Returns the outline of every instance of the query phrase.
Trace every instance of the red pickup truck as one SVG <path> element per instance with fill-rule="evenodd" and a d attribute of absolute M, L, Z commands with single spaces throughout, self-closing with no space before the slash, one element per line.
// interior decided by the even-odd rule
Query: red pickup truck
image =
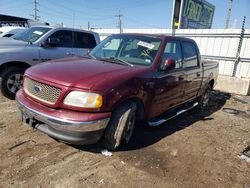
<path fill-rule="evenodd" d="M 123 143 L 128 143 L 132 135 L 134 127 L 139 120 L 150 126 L 156 126 L 194 107 L 204 109 L 208 103 L 210 93 L 216 82 L 218 73 L 218 62 L 201 61 L 199 50 L 195 42 L 190 39 L 165 35 L 133 34 L 116 34 L 108 37 L 97 46 L 85 58 L 75 57 L 60 59 L 37 65 L 28 69 L 24 76 L 23 89 L 18 92 L 16 96 L 17 103 L 22 114 L 22 120 L 31 126 L 45 133 L 50 136 L 67 143 L 76 144 L 90 144 L 100 140 L 109 149 L 114 150 Z"/>

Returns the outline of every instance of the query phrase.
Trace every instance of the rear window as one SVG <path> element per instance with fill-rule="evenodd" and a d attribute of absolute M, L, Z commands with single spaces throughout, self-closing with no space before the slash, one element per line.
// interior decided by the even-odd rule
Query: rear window
<path fill-rule="evenodd" d="M 196 48 L 194 44 L 190 42 L 183 42 L 182 44 L 183 50 L 184 62 L 184 66 L 182 67 L 187 68 L 197 67 L 198 65 L 198 58 Z"/>
<path fill-rule="evenodd" d="M 76 48 L 91 48 L 91 49 L 95 47 L 96 45 L 96 41 L 94 35 L 90 33 L 78 32 L 76 32 L 76 36 L 75 45 Z"/>

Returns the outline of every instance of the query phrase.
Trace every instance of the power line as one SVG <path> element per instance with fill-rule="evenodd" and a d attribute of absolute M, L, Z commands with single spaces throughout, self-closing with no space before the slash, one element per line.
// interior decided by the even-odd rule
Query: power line
<path fill-rule="evenodd" d="M 10 10 L 14 9 L 23 8 L 28 8 L 26 7 L 31 5 L 31 3 L 25 3 L 21 2 L 19 5 L 19 3 L 13 4 L 1 4 L 0 10 L 4 10 L 3 11 L 7 9 L 9 10 L 12 9 Z"/>
<path fill-rule="evenodd" d="M 55 6 L 56 6 L 56 8 L 60 7 L 61 8 L 68 11 L 75 13 L 79 13 L 79 14 L 95 18 L 99 19 L 97 18 L 102 18 L 103 16 L 104 15 L 90 14 L 94 11 L 91 11 L 91 13 L 81 10 L 77 9 L 74 9 L 68 6 L 66 6 L 63 4 L 57 2 L 61 2 L 59 1 L 55 2 L 52 0 L 46 0 L 49 2 Z"/>
<path fill-rule="evenodd" d="M 52 11 L 42 10 L 42 12 L 49 16 L 49 19 L 54 18 L 54 19 L 57 18 L 58 19 L 59 18 L 63 20 L 68 20 L 72 21 L 73 17 L 74 16 L 63 15 L 55 11 L 54 12 Z"/>
<path fill-rule="evenodd" d="M 159 1 L 151 0 L 144 0 L 142 5 L 142 1 L 140 0 L 133 0 L 133 3 L 125 6 L 122 5 L 124 4 L 119 4 L 120 9 L 126 9 L 128 8 L 133 9 L 137 9 L 138 7 L 142 7 L 143 5 L 143 7 L 152 5 L 152 3 L 159 3 L 163 1 L 163 2 L 166 0 L 157 0 Z M 92 6 L 90 7 L 89 8 L 89 9 L 99 11 L 113 12 L 115 10 L 112 8 L 108 8 L 102 7 Z M 84 2 L 83 6 L 86 6 L 86 2 L 82 1 L 80 2 Z"/>
<path fill-rule="evenodd" d="M 143 25 L 149 27 L 157 28 L 162 29 L 161 27 L 149 24 L 138 20 L 135 20 L 133 17 L 133 19 L 127 16 L 124 16 L 124 19 L 129 21 L 130 22 L 137 24 Z"/>

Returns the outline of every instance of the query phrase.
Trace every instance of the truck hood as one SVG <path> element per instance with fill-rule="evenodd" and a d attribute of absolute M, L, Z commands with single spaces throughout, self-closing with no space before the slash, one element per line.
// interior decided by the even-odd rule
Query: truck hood
<path fill-rule="evenodd" d="M 1 49 L 9 48 L 14 47 L 12 48 L 20 47 L 24 47 L 28 45 L 28 43 L 23 41 L 17 40 L 10 38 L 0 38 L 0 49 L 3 48 Z"/>
<path fill-rule="evenodd" d="M 144 71 L 144 70 L 149 68 L 141 67 L 131 67 L 124 65 L 101 61 L 93 59 L 89 59 L 77 57 L 72 57 L 70 58 L 66 58 L 50 61 L 46 63 L 39 64 L 30 68 L 26 71 L 26 75 L 34 79 L 43 80 L 47 82 L 51 82 L 65 86 L 79 88 L 96 91 L 103 91 L 108 89 L 118 82 L 121 82 L 132 77 L 132 76 Z"/>

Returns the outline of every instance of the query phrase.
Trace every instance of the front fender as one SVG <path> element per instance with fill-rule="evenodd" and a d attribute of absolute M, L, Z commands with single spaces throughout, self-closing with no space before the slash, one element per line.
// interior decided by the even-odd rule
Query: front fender
<path fill-rule="evenodd" d="M 30 47 L 24 47 L 22 48 L 13 48 L 1 49 L 0 52 L 0 65 L 2 65 L 11 62 L 24 62 L 30 65 L 31 66 L 35 64 L 36 64 L 39 59 L 39 51 Z"/>
<path fill-rule="evenodd" d="M 110 111 L 110 110 L 112 111 L 118 106 L 125 101 L 129 100 L 133 100 L 135 99 L 140 100 L 143 104 L 145 100 L 142 93 L 142 89 L 139 85 L 135 79 L 131 79 L 119 85 L 110 90 L 106 95 L 104 100 L 105 102 L 105 110 Z"/>

